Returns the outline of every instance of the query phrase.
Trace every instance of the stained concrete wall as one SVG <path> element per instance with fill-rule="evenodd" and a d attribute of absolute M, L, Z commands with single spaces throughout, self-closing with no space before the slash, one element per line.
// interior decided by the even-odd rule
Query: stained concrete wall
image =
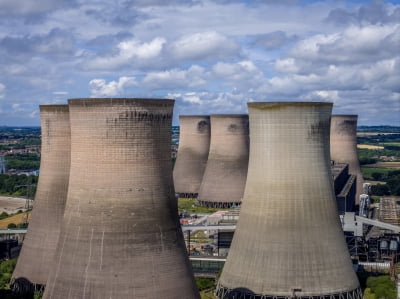
<path fill-rule="evenodd" d="M 240 204 L 243 196 L 247 173 L 249 148 L 249 140 L 248 115 L 220 114 L 222 115 L 211 115 L 211 138 L 210 149 L 206 168 L 200 188 L 198 196 L 198 204 L 211 207 L 228 207 L 234 204 Z"/>
<path fill-rule="evenodd" d="M 363 184 L 364 182 L 358 158 L 357 149 L 357 115 L 332 115 L 331 123 L 330 144 L 330 151 L 331 159 L 336 162 L 349 164 L 349 173 L 356 176 L 356 197 L 355 195 L 356 204 L 359 204 L 359 197 L 363 192 Z"/>
<path fill-rule="evenodd" d="M 44 285 L 47 281 L 50 269 L 50 265 L 54 256 L 58 239 L 67 196 L 69 178 L 70 162 L 70 131 L 69 112 L 68 105 L 40 105 L 41 127 L 41 151 L 40 174 L 31 218 L 28 229 L 16 267 L 13 274 L 13 279 L 16 280 L 14 287 L 17 292 L 19 288 L 31 287 L 25 283 L 29 282 L 34 285 Z"/>
<path fill-rule="evenodd" d="M 56 256 L 43 298 L 84 298 L 88 299 L 133 298 L 199 298 L 191 268 L 187 255 L 177 213 L 177 205 L 174 195 L 170 150 L 171 127 L 173 100 L 109 98 L 105 99 L 69 99 L 71 127 L 71 169 L 67 202 Z"/>
<path fill-rule="evenodd" d="M 227 298 L 235 293 L 238 299 L 241 295 L 276 296 L 288 297 L 295 296 L 320 296 L 344 294 L 346 298 L 361 298 L 358 281 L 353 268 L 339 221 L 332 181 L 329 154 L 329 132 L 332 103 L 285 103 L 248 103 L 250 128 L 250 153 L 248 174 L 244 197 L 239 219 L 227 260 L 218 284 L 217 293 L 220 298 Z"/>
<path fill-rule="evenodd" d="M 199 190 L 206 167 L 210 144 L 210 116 L 181 115 L 179 118 L 180 124 L 180 132 L 178 153 L 173 172 L 175 192 L 181 194 L 191 194 L 196 196 Z"/>

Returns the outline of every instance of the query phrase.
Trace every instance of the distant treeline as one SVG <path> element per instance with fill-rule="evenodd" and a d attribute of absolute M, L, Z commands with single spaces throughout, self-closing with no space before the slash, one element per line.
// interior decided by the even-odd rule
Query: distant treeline
<path fill-rule="evenodd" d="M 396 133 L 400 133 L 400 127 L 398 126 L 388 126 L 385 125 L 381 126 L 358 126 L 357 129 L 358 132 L 379 132 Z"/>
<path fill-rule="evenodd" d="M 373 185 L 371 186 L 371 190 L 373 195 L 380 196 L 391 195 L 400 196 L 400 170 L 396 170 L 392 171 L 389 171 L 387 174 L 378 172 L 373 172 L 371 175 L 374 180 L 379 181 L 384 181 L 387 183 L 385 184 L 381 184 Z"/>
<path fill-rule="evenodd" d="M 23 175 L 16 175 L 0 174 L 0 193 L 1 195 L 24 196 L 28 196 L 28 186 L 26 185 L 31 185 L 29 192 L 33 199 L 36 189 L 36 185 L 38 181 L 38 176 L 29 175 L 31 176 Z"/>
<path fill-rule="evenodd" d="M 29 153 L 25 154 L 9 155 L 5 156 L 5 159 L 7 163 L 7 169 L 26 170 L 38 170 L 40 166 L 40 158 L 38 154 L 36 153 Z"/>
<path fill-rule="evenodd" d="M 381 134 L 365 136 L 361 136 L 357 137 L 357 143 L 360 144 L 371 144 L 378 145 L 383 143 L 400 142 L 400 132 L 399 134 L 395 133 L 397 134 Z"/>

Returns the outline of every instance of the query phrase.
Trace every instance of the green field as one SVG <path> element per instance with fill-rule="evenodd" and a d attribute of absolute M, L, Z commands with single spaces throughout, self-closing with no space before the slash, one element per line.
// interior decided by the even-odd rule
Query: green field
<path fill-rule="evenodd" d="M 373 176 L 372 178 L 372 173 L 375 173 L 388 174 L 388 172 L 393 171 L 393 169 L 385 168 L 377 168 L 373 167 L 361 166 L 361 169 L 364 179 L 370 180 L 374 180 Z"/>

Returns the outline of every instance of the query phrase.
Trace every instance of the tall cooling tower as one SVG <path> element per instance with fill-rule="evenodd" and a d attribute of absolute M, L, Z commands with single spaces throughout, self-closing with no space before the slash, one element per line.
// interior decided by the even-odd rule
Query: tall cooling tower
<path fill-rule="evenodd" d="M 197 197 L 200 186 L 206 166 L 210 144 L 210 116 L 196 116 L 182 115 L 179 117 L 180 123 L 180 132 L 178 153 L 173 173 L 175 192 L 184 197 Z"/>
<path fill-rule="evenodd" d="M 183 236 L 179 223 L 173 185 L 170 149 L 171 127 L 173 100 L 109 98 L 105 99 L 69 99 L 71 130 L 71 165 L 68 195 L 61 232 L 54 261 L 43 298 L 123 299 L 128 298 L 199 298 L 185 247 Z"/>
<path fill-rule="evenodd" d="M 240 216 L 229 253 L 216 291 L 219 298 L 362 298 L 358 281 L 353 268 L 340 225 L 331 178 L 329 154 L 329 128 L 332 103 L 320 103 L 284 102 L 282 103 L 248 103 L 250 123 L 250 152 L 248 176 Z"/>
<path fill-rule="evenodd" d="M 219 208 L 230 207 L 234 204 L 240 204 L 243 196 L 247 173 L 249 148 L 249 138 L 248 115 L 231 115 L 211 115 L 211 138 L 210 149 L 206 168 L 200 188 L 198 196 L 198 204 L 203 206 Z"/>
<path fill-rule="evenodd" d="M 69 112 L 68 105 L 40 105 L 41 125 L 41 152 L 40 175 L 32 213 L 27 234 L 23 243 L 22 250 L 13 274 L 13 289 L 17 292 L 21 292 L 32 291 L 32 286 L 36 289 L 40 289 L 45 285 L 48 278 L 51 263 L 55 254 L 56 247 L 58 239 L 67 196 L 70 165 L 70 133 Z"/>
<path fill-rule="evenodd" d="M 358 158 L 357 149 L 357 115 L 332 115 L 331 123 L 330 146 L 330 155 L 332 161 L 350 164 L 349 165 L 349 173 L 356 176 L 356 203 L 359 204 L 359 197 L 363 192 L 363 179 Z"/>

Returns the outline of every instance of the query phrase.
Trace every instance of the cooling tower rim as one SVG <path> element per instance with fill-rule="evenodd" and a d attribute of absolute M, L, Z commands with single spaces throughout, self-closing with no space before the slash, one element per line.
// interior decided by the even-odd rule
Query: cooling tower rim
<path fill-rule="evenodd" d="M 68 112 L 69 110 L 69 105 L 65 104 L 57 104 L 59 105 L 54 104 L 50 104 L 48 105 L 39 105 L 39 108 L 41 112 L 44 111 L 63 111 Z"/>
<path fill-rule="evenodd" d="M 116 105 L 137 104 L 152 105 L 161 107 L 168 106 L 173 106 L 175 101 L 174 99 L 154 98 L 72 98 L 67 100 L 70 107 L 71 106 L 105 106 Z"/>
<path fill-rule="evenodd" d="M 248 118 L 248 114 L 212 114 L 211 113 L 210 118 Z"/>
<path fill-rule="evenodd" d="M 209 119 L 210 117 L 210 115 L 179 115 L 179 119 L 184 118 L 204 118 Z"/>
<path fill-rule="evenodd" d="M 330 102 L 298 102 L 292 101 L 288 102 L 247 102 L 248 108 L 261 109 L 270 109 L 288 107 L 310 107 L 321 106 L 332 107 L 334 103 Z"/>

